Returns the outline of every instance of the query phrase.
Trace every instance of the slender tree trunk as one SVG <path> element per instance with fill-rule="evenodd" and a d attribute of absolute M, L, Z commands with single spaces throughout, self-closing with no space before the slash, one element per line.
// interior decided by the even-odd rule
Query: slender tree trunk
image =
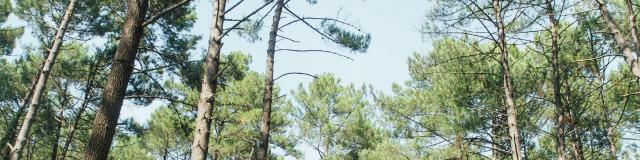
<path fill-rule="evenodd" d="M 468 153 L 467 148 L 465 144 L 464 143 L 464 137 L 461 133 L 457 133 L 456 136 L 455 143 L 456 147 L 458 150 L 458 155 L 457 159 L 463 160 L 467 160 L 469 158 L 467 157 Z"/>
<path fill-rule="evenodd" d="M 84 160 L 103 160 L 107 159 L 110 148 L 116 128 L 127 86 L 132 73 L 137 52 L 143 33 L 144 28 L 142 24 L 144 21 L 148 5 L 148 0 L 128 0 L 128 9 L 124 24 L 122 28 L 121 38 L 114 57 L 112 63 L 111 71 L 108 75 L 106 84 L 98 110 L 95 117 L 93 129 L 84 154 Z"/>
<path fill-rule="evenodd" d="M 35 118 L 39 101 L 45 90 L 48 77 L 55 62 L 55 60 L 58 54 L 58 51 L 62 43 L 65 32 L 70 20 L 73 13 L 74 7 L 75 9 L 76 0 L 71 0 L 61 20 L 59 28 L 58 28 L 52 45 L 49 51 L 48 57 L 45 61 L 40 73 L 37 84 L 35 88 L 29 104 L 28 110 L 18 135 L 12 149 L 11 153 L 12 157 L 11 159 L 16 160 L 20 159 L 22 149 L 26 141 L 26 137 Z"/>
<path fill-rule="evenodd" d="M 494 116 L 492 118 L 491 125 L 491 129 L 490 136 L 492 141 L 491 145 L 492 149 L 492 155 L 491 159 L 493 160 L 497 160 L 501 159 L 501 153 L 497 150 L 499 149 L 498 145 L 500 142 L 498 134 L 499 132 L 500 127 L 499 116 L 500 110 L 498 110 Z"/>
<path fill-rule="evenodd" d="M 636 56 L 640 57 L 640 52 L 639 54 L 640 48 L 640 40 L 638 37 L 637 26 L 636 19 L 636 15 L 634 14 L 633 5 L 631 0 L 625 0 L 625 4 L 626 4 L 628 18 L 631 30 L 632 38 L 635 48 L 635 50 Z M 636 63 L 638 63 L 637 60 Z"/>
<path fill-rule="evenodd" d="M 88 96 L 85 96 L 81 105 L 73 120 L 73 123 L 69 126 L 66 138 L 62 148 L 61 149 L 60 160 L 62 160 L 66 159 L 66 156 L 71 143 L 72 143 L 74 136 L 78 126 L 83 114 L 87 107 L 88 103 Z M 85 89 L 85 91 L 92 90 L 90 89 Z"/>
<path fill-rule="evenodd" d="M 34 88 L 35 90 L 36 83 L 39 78 L 37 77 L 41 74 L 38 73 L 32 80 L 31 85 L 29 89 L 23 98 L 22 101 L 20 101 L 18 105 L 18 109 L 15 113 L 12 119 L 7 128 L 8 128 L 4 135 L 0 141 L 0 145 L 5 146 L 3 147 L 2 148 L 2 153 L 3 159 L 8 160 L 10 159 L 10 154 L 12 146 L 11 147 L 9 143 L 15 141 L 15 132 L 19 126 L 18 125 L 21 117 L 26 107 L 29 103 L 30 98 L 33 94 Z"/>
<path fill-rule="evenodd" d="M 87 83 L 84 90 L 82 102 L 72 122 L 69 127 L 67 132 L 67 136 L 63 145 L 59 159 L 62 160 L 66 159 L 67 152 L 70 145 L 73 140 L 74 135 L 77 128 L 86 109 L 89 104 L 89 100 L 93 97 L 94 80 L 95 74 L 96 74 L 102 58 L 100 55 L 96 55 L 96 60 L 92 64 L 87 76 Z"/>
<path fill-rule="evenodd" d="M 257 159 L 260 160 L 266 160 L 268 156 L 269 140 L 270 122 L 272 99 L 273 77 L 273 69 L 275 50 L 276 41 L 277 33 L 279 28 L 279 24 L 281 17 L 282 10 L 284 6 L 284 0 L 277 0 L 276 6 L 273 18 L 271 29 L 269 36 L 268 47 L 267 53 L 265 86 L 264 90 L 263 99 L 263 105 L 262 116 L 260 126 L 260 140 L 258 144 Z"/>
<path fill-rule="evenodd" d="M 580 128 L 576 127 L 576 122 L 575 118 L 577 118 L 575 115 L 574 111 L 570 110 L 569 112 L 570 116 L 569 121 L 569 127 L 572 133 L 571 136 L 571 143 L 575 159 L 578 160 L 582 160 L 582 143 L 581 143 L 579 138 L 577 137 L 581 135 L 581 133 Z"/>
<path fill-rule="evenodd" d="M 51 144 L 51 159 L 57 159 L 58 157 L 58 148 L 60 140 L 60 132 L 62 132 L 62 127 L 64 124 L 64 107 L 69 105 L 69 99 L 68 90 L 69 86 L 67 85 L 66 84 L 63 88 L 61 84 L 59 88 L 59 89 L 62 93 L 59 98 L 60 102 L 60 107 L 58 111 L 58 114 L 54 121 L 51 122 L 56 122 L 55 127 L 55 132 L 53 136 L 53 141 Z"/>
<path fill-rule="evenodd" d="M 210 29 L 210 36 L 207 56 L 205 60 L 204 74 L 201 86 L 201 90 L 198 104 L 198 108 L 196 122 L 196 129 L 194 133 L 194 140 L 192 146 L 191 159 L 198 160 L 202 160 L 206 158 L 208 153 L 209 140 L 210 136 L 212 119 L 212 110 L 214 106 L 215 96 L 218 83 L 216 74 L 217 75 L 219 71 L 219 64 L 220 50 L 222 46 L 222 42 L 221 39 L 223 31 L 224 13 L 225 12 L 226 0 L 214 0 L 213 5 L 214 11 L 212 25 Z"/>
<path fill-rule="evenodd" d="M 612 159 L 616 159 L 617 158 L 616 147 L 614 136 L 613 129 L 610 123 L 609 116 L 610 116 L 609 107 L 605 100 L 604 99 L 604 84 L 605 82 L 602 73 L 598 72 L 596 76 L 597 76 L 599 83 L 600 87 L 599 92 L 599 96 L 601 103 L 602 108 L 603 110 L 602 115 L 602 119 L 606 130 L 607 136 L 607 140 L 609 144 L 609 152 Z"/>
<path fill-rule="evenodd" d="M 168 150 L 169 149 L 165 148 L 163 150 L 163 158 L 161 159 L 165 160 L 168 160 Z"/>
<path fill-rule="evenodd" d="M 501 55 L 501 65 L 503 72 L 503 86 L 505 94 L 505 98 L 507 113 L 507 122 L 508 126 L 513 160 L 521 160 L 520 139 L 519 132 L 517 126 L 517 112 L 513 96 L 513 88 L 510 75 L 510 68 L 508 60 L 508 52 L 505 40 L 505 28 L 503 22 L 502 15 L 502 9 L 500 5 L 500 0 L 493 0 L 493 7 L 496 18 L 497 25 L 498 31 L 498 45 L 500 49 Z"/>
<path fill-rule="evenodd" d="M 606 5 L 603 0 L 597 0 L 598 4 L 598 7 L 602 15 L 603 20 L 604 20 L 611 31 L 618 46 L 621 51 L 622 49 L 622 56 L 623 56 L 633 75 L 637 77 L 638 78 L 640 78 L 640 66 L 638 66 L 638 62 L 634 59 L 634 56 L 632 52 L 632 49 L 627 46 L 626 41 L 624 37 L 616 24 L 610 15 Z"/>
<path fill-rule="evenodd" d="M 555 17 L 554 18 L 555 12 L 551 0 L 546 0 L 545 2 L 547 9 L 547 15 L 550 22 L 551 40 L 551 55 L 552 75 L 553 83 L 554 101 L 556 113 L 556 138 L 555 136 L 556 144 L 556 152 L 558 156 L 558 160 L 565 160 L 566 158 L 565 152 L 564 125 L 564 106 L 562 101 L 561 84 L 560 85 L 561 78 L 559 64 L 558 60 L 559 52 L 557 27 L 558 23 Z"/>
<path fill-rule="evenodd" d="M 37 139 L 29 139 L 28 137 L 27 142 L 28 140 L 26 147 L 27 145 L 27 156 L 28 154 L 27 160 L 31 160 L 35 159 L 33 158 L 35 154 L 32 154 L 36 151 L 34 151 L 36 147 L 35 148 L 36 142 L 39 139 L 35 138 Z"/>
<path fill-rule="evenodd" d="M 60 140 L 60 133 L 62 130 L 62 126 L 64 123 L 64 109 L 61 107 L 64 107 L 64 105 L 61 105 L 60 111 L 58 113 L 58 121 L 56 125 L 56 129 L 54 134 L 53 137 L 53 141 L 51 145 L 51 159 L 57 159 L 58 157 L 58 144 Z M 66 97 L 65 99 L 67 99 Z"/>
<path fill-rule="evenodd" d="M 220 143 L 222 138 L 221 135 L 223 130 L 226 124 L 223 120 L 222 122 L 220 122 L 216 130 L 216 134 L 214 138 L 215 143 Z M 212 160 L 217 160 L 221 157 L 220 152 L 218 148 L 215 148 L 213 152 Z"/>

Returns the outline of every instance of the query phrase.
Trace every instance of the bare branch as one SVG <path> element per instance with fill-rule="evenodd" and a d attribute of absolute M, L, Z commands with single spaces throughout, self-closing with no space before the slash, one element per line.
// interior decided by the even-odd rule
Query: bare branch
<path fill-rule="evenodd" d="M 278 79 L 283 77 L 287 75 L 295 75 L 293 74 L 300 75 L 306 75 L 317 79 L 318 77 L 314 75 L 308 73 L 298 72 L 290 72 L 279 76 L 272 81 L 274 81 L 278 80 Z"/>
<path fill-rule="evenodd" d="M 241 4 L 244 0 L 241 0 L 235 4 L 223 13 L 223 15 L 227 15 L 226 14 L 234 9 Z"/>
<path fill-rule="evenodd" d="M 273 0 L 270 1 L 266 3 L 262 6 L 255 10 L 251 13 L 240 20 L 231 27 L 230 27 L 231 29 L 224 32 L 221 37 L 221 39 L 227 35 L 231 30 L 232 29 L 235 28 L 245 21 L 247 21 L 250 17 L 254 15 L 273 2 Z"/>
<path fill-rule="evenodd" d="M 303 18 L 299 16 L 289 9 L 287 8 L 289 7 L 284 7 L 285 10 L 308 26 L 313 30 L 318 33 L 323 37 L 328 39 L 335 43 L 340 44 L 340 42 L 338 40 L 334 39 L 331 37 L 327 35 L 312 25 Z"/>
<path fill-rule="evenodd" d="M 284 36 L 278 35 L 276 36 L 279 37 L 283 39 L 291 41 L 291 42 L 300 43 L 300 41 L 295 40 Z"/>
<path fill-rule="evenodd" d="M 198 107 L 194 104 L 191 104 L 184 101 L 179 100 L 171 97 L 162 96 L 146 95 L 131 95 L 129 96 L 125 96 L 124 100 L 125 99 L 133 99 L 138 98 L 155 99 L 162 99 L 167 100 L 172 102 L 176 102 L 187 105 L 193 107 Z"/>
<path fill-rule="evenodd" d="M 156 21 L 161 17 L 169 12 L 174 10 L 175 9 L 184 5 L 191 1 L 192 0 L 184 0 L 167 8 L 152 16 L 147 19 L 149 20 L 144 21 L 142 26 L 146 26 L 150 24 L 155 22 Z"/>
<path fill-rule="evenodd" d="M 277 49 L 276 52 L 279 51 L 284 51 L 301 52 L 319 52 L 328 53 L 340 56 L 342 57 L 353 61 L 354 59 L 350 57 L 336 52 L 323 50 L 305 50 L 289 49 Z"/>
<path fill-rule="evenodd" d="M 623 55 L 613 54 L 606 54 L 608 55 L 603 55 L 592 58 L 584 59 L 577 60 L 573 61 L 574 63 L 577 62 L 582 62 L 596 60 L 606 57 L 613 56 L 620 57 Z"/>

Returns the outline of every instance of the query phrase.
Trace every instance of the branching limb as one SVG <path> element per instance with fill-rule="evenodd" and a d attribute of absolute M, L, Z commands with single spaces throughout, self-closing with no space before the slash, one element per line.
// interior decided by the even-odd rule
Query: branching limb
<path fill-rule="evenodd" d="M 158 19 L 166 14 L 171 11 L 175 10 L 175 9 L 184 5 L 191 1 L 192 0 L 184 0 L 167 8 L 150 17 L 145 21 L 143 22 L 143 26 L 146 26 L 152 23 L 153 23 L 158 20 Z"/>
<path fill-rule="evenodd" d="M 256 14 L 264 8 L 273 2 L 273 0 L 271 0 L 252 12 L 251 13 L 240 20 L 231 27 L 230 27 L 231 29 L 227 30 L 222 34 L 221 39 L 227 35 L 233 28 L 235 28 L 241 24 L 242 23 L 246 21 L 252 16 Z"/>
<path fill-rule="evenodd" d="M 243 0 L 241 0 L 235 4 L 224 12 L 223 14 L 225 15 L 229 12 L 236 8 L 238 6 L 243 2 L 245 1 Z"/>
<path fill-rule="evenodd" d="M 320 52 L 333 54 L 353 61 L 354 59 L 350 57 L 336 52 L 323 50 L 305 50 L 289 49 L 277 49 L 276 52 L 279 51 L 284 51 L 301 52 Z"/>
<path fill-rule="evenodd" d="M 272 81 L 274 81 L 278 80 L 278 79 L 283 77 L 287 75 L 306 75 L 317 79 L 318 77 L 314 75 L 308 73 L 298 72 L 288 72 L 290 73 L 286 73 L 279 76 Z"/>
<path fill-rule="evenodd" d="M 125 99 L 134 99 L 138 98 L 155 99 L 161 99 L 168 100 L 168 101 L 180 103 L 186 105 L 193 107 L 197 107 L 197 105 L 189 103 L 170 97 L 163 96 L 145 95 L 132 95 L 128 96 L 125 96 Z"/>

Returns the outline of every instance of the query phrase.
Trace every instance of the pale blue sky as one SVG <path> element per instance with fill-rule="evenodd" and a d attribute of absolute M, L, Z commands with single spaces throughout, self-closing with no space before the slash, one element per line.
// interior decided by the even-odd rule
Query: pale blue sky
<path fill-rule="evenodd" d="M 424 17 L 432 1 L 426 0 L 319 0 L 316 5 L 308 5 L 305 0 L 292 0 L 288 6 L 300 16 L 315 17 L 327 17 L 336 18 L 350 22 L 371 34 L 372 38 L 370 46 L 367 53 L 350 53 L 327 41 L 321 40 L 320 36 L 301 23 L 286 28 L 279 34 L 301 41 L 300 45 L 281 40 L 278 44 L 278 48 L 303 49 L 321 49 L 334 51 L 351 56 L 354 60 L 349 60 L 333 55 L 321 53 L 300 53 L 284 52 L 275 54 L 275 77 L 288 72 L 303 72 L 313 74 L 318 74 L 327 72 L 335 74 L 344 84 L 353 83 L 358 85 L 365 84 L 371 84 L 378 90 L 389 92 L 391 84 L 395 82 L 400 83 L 409 79 L 407 64 L 407 58 L 415 52 L 425 53 L 431 49 L 430 42 L 423 41 L 418 31 L 424 21 Z M 250 43 L 233 33 L 224 40 L 223 52 L 240 51 L 253 56 L 253 61 L 250 65 L 251 69 L 260 73 L 264 73 L 268 30 L 273 16 L 269 15 L 265 20 L 264 28 L 260 34 L 263 40 Z M 202 35 L 203 39 L 198 44 L 198 50 L 193 52 L 200 54 L 206 47 L 212 15 L 211 0 L 195 0 L 198 18 L 191 33 Z M 136 121 L 144 122 L 149 118 L 151 111 L 162 103 L 156 102 L 150 106 L 144 107 L 125 104 L 121 118 L 133 117 Z M 306 76 L 294 75 L 281 78 L 276 82 L 287 94 L 292 89 L 296 88 L 299 83 L 307 83 L 312 79 Z M 263 4 L 264 0 L 246 0 L 243 4 L 231 12 L 226 18 L 238 19 Z M 306 147 L 300 147 L 305 153 L 304 159 L 319 159 L 318 155 Z M 28 36 L 18 41 L 18 46 L 32 45 L 34 39 Z M 14 16 L 9 20 L 15 25 L 25 24 L 16 21 Z M 295 18 L 288 16 L 280 24 L 287 23 Z M 234 4 L 240 0 L 229 0 L 228 7 Z M 22 49 L 18 49 L 13 53 L 22 53 Z M 226 26 L 230 26 L 234 22 L 227 22 Z"/>
<path fill-rule="evenodd" d="M 430 43 L 423 41 L 418 31 L 423 21 L 431 0 L 319 0 L 317 4 L 312 6 L 307 4 L 305 0 L 292 0 L 289 4 L 290 9 L 301 16 L 339 18 L 356 25 L 372 35 L 370 47 L 367 53 L 350 53 L 325 40 L 302 23 L 297 24 L 285 29 L 280 34 L 302 42 L 297 44 L 286 41 L 279 41 L 277 48 L 309 49 L 325 49 L 339 52 L 354 57 L 353 61 L 333 55 L 320 53 L 296 53 L 288 52 L 276 53 L 275 60 L 274 75 L 277 76 L 289 72 L 303 72 L 313 74 L 318 74 L 328 72 L 333 73 L 345 83 L 354 83 L 359 85 L 364 83 L 373 85 L 375 89 L 387 92 L 390 91 L 391 84 L 395 82 L 400 83 L 409 79 L 407 64 L 407 58 L 415 52 L 424 53 L 431 48 Z M 272 17 L 270 14 L 266 19 L 261 35 L 263 40 L 252 43 L 238 37 L 236 33 L 224 40 L 223 52 L 240 51 L 249 54 L 253 57 L 253 61 L 250 65 L 251 69 L 264 74 L 266 58 L 267 36 Z M 199 42 L 198 47 L 202 49 L 206 48 L 209 29 L 211 22 L 212 9 L 210 0 L 197 0 L 196 6 L 198 17 L 192 32 L 203 35 L 203 40 Z M 296 88 L 299 83 L 308 83 L 312 78 L 299 75 L 294 75 L 281 78 L 276 82 L 287 94 L 292 89 Z M 248 0 L 240 7 L 232 11 L 228 18 L 238 19 L 263 4 L 263 0 Z M 305 153 L 304 159 L 320 159 L 316 152 L 305 146 L 299 146 L 300 150 Z M 140 120 L 147 119 L 149 112 L 140 110 L 134 117 Z M 288 16 L 281 21 L 281 25 L 295 18 L 294 17 Z M 239 0 L 229 0 L 228 5 L 234 4 Z M 227 22 L 226 27 L 234 23 Z M 131 112 L 123 114 L 131 115 Z M 130 111 L 139 111 L 126 109 Z"/>

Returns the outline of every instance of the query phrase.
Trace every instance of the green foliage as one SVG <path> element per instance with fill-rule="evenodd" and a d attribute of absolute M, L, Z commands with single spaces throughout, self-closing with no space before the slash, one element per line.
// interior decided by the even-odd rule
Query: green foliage
<path fill-rule="evenodd" d="M 324 20 L 326 21 L 322 21 L 322 25 L 326 34 L 336 41 L 335 42 L 343 47 L 350 49 L 351 51 L 360 52 L 366 52 L 369 46 L 371 39 L 371 34 L 359 34 L 355 32 L 352 32 L 338 26 L 334 21 L 328 21 Z"/>
<path fill-rule="evenodd" d="M 186 118 L 169 107 L 160 107 L 153 112 L 148 123 L 148 131 L 144 136 L 146 145 L 151 153 L 158 158 L 164 158 L 179 159 L 188 155 L 191 145 L 190 140 L 191 142 L 190 134 L 193 129 L 188 125 L 184 124 L 188 122 Z"/>
<path fill-rule="evenodd" d="M 494 12 L 490 1 L 467 1 L 439 0 L 420 31 L 433 37 L 433 50 L 426 53 L 416 53 L 408 58 L 407 64 L 411 78 L 403 84 L 393 84 L 391 93 L 380 93 L 369 87 L 344 84 L 332 74 L 322 74 L 308 84 L 300 84 L 298 88 L 286 95 L 275 86 L 270 138 L 271 159 L 302 158 L 304 154 L 318 154 L 324 159 L 508 159 L 510 148 L 505 113 L 502 71 L 492 29 L 480 28 L 493 22 L 483 17 Z M 559 24 L 559 63 L 562 101 L 565 105 L 565 140 L 568 158 L 577 158 L 572 147 L 580 147 L 584 159 L 609 159 L 609 140 L 617 146 L 619 159 L 637 159 L 639 147 L 633 138 L 639 131 L 638 83 L 626 65 L 618 65 L 618 50 L 609 33 L 598 12 L 572 11 L 571 15 L 564 12 Z M 190 32 L 198 16 L 193 5 L 186 5 L 164 15 L 146 28 L 126 97 L 137 105 L 160 104 L 146 123 L 138 123 L 129 118 L 120 120 L 110 159 L 189 159 L 197 100 L 202 78 L 203 55 L 192 52 L 200 37 Z M 122 0 L 84 0 L 78 2 L 62 48 L 55 64 L 23 156 L 27 159 L 50 159 L 61 154 L 65 141 L 71 142 L 66 155 L 68 159 L 80 159 L 89 136 L 95 109 L 99 102 L 107 73 L 118 43 L 126 8 Z M 546 15 L 537 15 L 541 6 L 525 3 L 512 3 L 510 7 L 527 4 L 534 10 L 525 10 L 519 18 L 514 10 L 504 10 L 505 20 L 510 21 L 506 28 L 509 59 L 523 153 L 529 159 L 556 159 L 556 139 L 555 110 L 550 58 L 551 33 L 544 28 Z M 24 47 L 25 53 L 0 58 L 0 144 L 6 144 L 22 119 L 16 112 L 46 53 L 57 25 L 69 0 L 15 0 L 0 0 L 0 25 L 9 27 L 0 28 L 0 55 L 10 54 L 24 31 L 32 31 L 38 40 Z M 239 52 L 232 52 L 220 56 L 219 87 L 213 111 L 209 159 L 251 159 L 258 141 L 265 76 L 249 69 L 253 57 Z M 367 52 L 372 37 L 354 26 L 335 19 L 306 17 L 283 13 L 296 18 L 292 22 L 301 22 L 300 18 L 319 23 L 307 25 L 340 47 L 355 52 Z M 260 40 L 263 19 L 252 19 L 239 25 L 239 36 L 253 42 Z M 609 8 L 624 34 L 631 35 L 623 0 L 614 0 Z M 151 0 L 148 18 L 183 0 Z M 11 14 L 25 21 L 25 26 L 13 28 L 7 20 Z M 608 138 L 606 124 L 612 124 L 613 139 Z M 315 5 L 318 0 L 306 0 L 307 5 Z M 586 2 L 572 5 L 593 7 Z M 67 139 L 72 129 L 76 129 L 72 139 Z M 97 45 L 87 45 L 85 41 L 95 41 Z M 633 42 L 631 36 L 625 35 L 629 43 Z M 298 150 L 303 146 L 313 150 Z"/>
<path fill-rule="evenodd" d="M 222 68 L 226 68 L 219 78 L 221 85 L 217 95 L 214 111 L 209 156 L 225 159 L 250 159 L 251 155 L 258 140 L 259 127 L 254 124 L 259 124 L 262 105 L 262 100 L 254 97 L 261 97 L 264 77 L 248 69 L 248 65 L 251 61 L 251 57 L 238 51 L 221 56 Z M 124 137 L 140 137 L 146 141 L 123 141 L 135 144 L 138 148 L 122 148 L 122 152 L 129 149 L 140 150 L 140 154 L 159 159 L 169 158 L 174 159 L 184 159 L 190 155 L 192 132 L 194 128 L 195 111 L 192 107 L 197 103 L 198 91 L 187 84 L 169 82 L 165 82 L 168 91 L 177 98 L 184 101 L 170 100 L 169 105 L 160 107 L 153 112 L 147 126 L 143 128 L 135 127 L 128 127 L 129 133 L 123 134 Z M 271 123 L 273 127 L 271 132 L 273 144 L 278 148 L 284 150 L 287 156 L 300 157 L 300 153 L 294 148 L 297 141 L 288 135 L 286 130 L 293 122 L 285 116 L 289 109 L 285 104 L 283 99 L 274 100 L 274 113 Z M 271 157 L 277 158 L 282 156 L 275 154 Z M 193 75 L 201 75 L 201 73 L 193 73 Z M 277 87 L 273 94 L 278 93 Z"/>
<path fill-rule="evenodd" d="M 300 84 L 299 89 L 293 92 L 296 106 L 291 116 L 295 119 L 298 119 L 296 125 L 299 130 L 298 137 L 314 148 L 323 159 L 359 159 L 359 152 L 365 150 L 374 148 L 379 141 L 377 129 L 373 125 L 367 117 L 375 113 L 372 112 L 368 102 L 365 98 L 365 88 L 357 89 L 354 85 L 342 86 L 339 79 L 330 74 L 323 74 L 309 84 L 307 89 Z"/>
<path fill-rule="evenodd" d="M 114 146 L 115 144 L 115 146 L 109 155 L 111 155 L 109 159 L 120 160 L 136 159 L 137 160 L 151 160 L 155 159 L 151 156 L 149 154 L 144 148 L 144 140 L 138 137 L 124 137 L 122 138 L 118 137 L 115 141 Z"/>
<path fill-rule="evenodd" d="M 16 39 L 20 37 L 23 34 L 24 30 L 23 28 L 9 27 L 0 27 L 0 55 L 3 55 L 10 54 L 15 46 L 16 42 Z M 9 16 L 13 9 L 10 0 L 0 0 L 0 25 L 3 25 L 7 20 Z"/>

